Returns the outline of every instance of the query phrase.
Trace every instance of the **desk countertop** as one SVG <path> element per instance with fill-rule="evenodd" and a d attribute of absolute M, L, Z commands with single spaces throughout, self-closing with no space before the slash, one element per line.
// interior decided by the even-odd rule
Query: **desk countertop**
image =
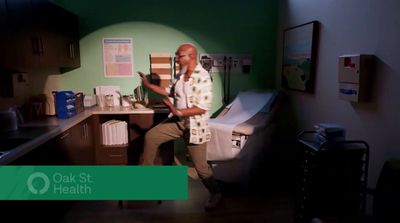
<path fill-rule="evenodd" d="M 18 146 L 13 149 L 6 152 L 0 155 L 0 165 L 8 164 L 25 154 L 31 151 L 37 147 L 50 140 L 61 133 L 71 128 L 77 124 L 93 115 L 121 114 L 141 114 L 164 113 L 169 113 L 169 109 L 160 109 L 154 110 L 149 108 L 135 109 L 132 107 L 103 107 L 101 108 L 96 106 L 92 108 L 87 108 L 82 112 L 73 117 L 66 119 L 59 119 L 53 116 L 42 120 L 33 121 L 20 126 L 22 128 L 26 127 L 31 128 L 38 127 L 51 126 L 48 130 L 37 136 L 31 140 Z"/>

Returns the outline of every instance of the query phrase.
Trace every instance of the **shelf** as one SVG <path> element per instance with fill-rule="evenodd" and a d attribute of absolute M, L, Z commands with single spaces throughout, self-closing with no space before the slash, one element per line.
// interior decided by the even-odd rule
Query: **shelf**
<path fill-rule="evenodd" d="M 107 145 L 101 144 L 100 146 L 104 148 L 125 148 L 129 147 L 129 144 L 125 144 L 111 145 Z"/>

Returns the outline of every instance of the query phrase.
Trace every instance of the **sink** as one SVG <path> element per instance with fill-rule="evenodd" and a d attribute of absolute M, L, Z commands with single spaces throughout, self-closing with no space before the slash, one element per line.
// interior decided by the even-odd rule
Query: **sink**
<path fill-rule="evenodd" d="M 4 152 L 11 150 L 33 139 L 29 138 L 1 138 L 0 141 L 0 156 L 3 155 Z"/>
<path fill-rule="evenodd" d="M 36 127 L 22 127 L 15 131 L 2 132 L 0 135 L 0 152 L 4 152 L 0 155 L 0 157 L 5 154 L 3 153 L 9 151 L 15 148 L 48 132 L 58 127 L 54 126 L 38 126 Z"/>
<path fill-rule="evenodd" d="M 10 131 L 1 133 L 0 138 L 0 140 L 4 139 L 15 138 L 28 138 L 32 139 L 40 136 L 54 129 L 55 128 L 57 128 L 57 126 L 30 126 L 28 127 L 19 127 L 18 130 L 14 131 Z"/>

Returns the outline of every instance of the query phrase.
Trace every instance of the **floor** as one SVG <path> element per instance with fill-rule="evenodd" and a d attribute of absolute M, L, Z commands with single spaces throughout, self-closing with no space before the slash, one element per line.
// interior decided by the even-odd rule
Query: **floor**
<path fill-rule="evenodd" d="M 118 201 L 14 201 L 0 202 L 0 215 L 7 219 L 11 216 L 12 222 L 38 221 L 42 222 L 81 223 L 97 223 L 108 222 L 117 223 L 121 222 L 140 223 L 144 222 L 179 223 L 215 222 L 222 223 L 226 222 L 239 223 L 256 223 L 260 222 L 283 223 L 293 223 L 293 197 L 292 190 L 272 183 L 276 181 L 272 176 L 264 171 L 257 171 L 259 174 L 254 183 L 241 186 L 229 184 L 222 184 L 223 198 L 221 204 L 217 209 L 210 212 L 206 212 L 203 206 L 208 196 L 208 193 L 200 181 L 189 178 L 189 198 L 186 200 L 163 200 L 159 205 L 157 201 L 124 201 L 121 209 Z M 265 179 L 263 182 L 258 179 Z M 20 210 L 15 213 L 14 210 Z"/>
<path fill-rule="evenodd" d="M 163 200 L 160 205 L 155 201 L 124 201 L 121 209 L 118 201 L 0 201 L 0 213 L 1 219 L 10 219 L 3 222 L 25 222 L 28 220 L 33 222 L 37 220 L 40 222 L 59 222 L 66 223 L 73 222 L 92 223 L 111 222 L 115 223 L 124 222 L 136 223 L 153 222 L 170 223 L 175 222 L 180 223 L 213 222 L 224 223 L 224 222 L 241 223 L 252 222 L 293 223 L 293 196 L 285 190 L 277 188 L 273 189 L 265 189 L 261 184 L 254 187 L 240 187 L 223 185 L 223 199 L 220 206 L 215 210 L 208 212 L 204 210 L 203 205 L 208 196 L 208 193 L 203 186 L 201 181 L 189 179 L 189 196 L 188 200 Z"/>
<path fill-rule="evenodd" d="M 293 222 L 293 208 L 291 196 L 283 192 L 275 193 L 256 194 L 243 189 L 239 190 L 225 192 L 223 200 L 220 206 L 215 210 L 211 212 L 204 211 L 203 204 L 209 193 L 203 187 L 200 181 L 189 180 L 189 199 L 180 201 L 162 201 L 160 205 L 155 201 L 124 201 L 122 210 L 118 205 L 118 201 L 80 201 L 75 203 L 70 206 L 59 222 L 131 222 L 135 223 L 148 222 L 161 222 L 165 223 L 176 222 L 189 222 L 193 223 L 198 222 L 241 222 L 262 222 L 285 223 Z"/>

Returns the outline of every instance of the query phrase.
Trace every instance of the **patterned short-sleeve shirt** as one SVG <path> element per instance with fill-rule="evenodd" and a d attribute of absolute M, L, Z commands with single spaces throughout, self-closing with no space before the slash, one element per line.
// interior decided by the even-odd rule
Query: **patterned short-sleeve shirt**
<path fill-rule="evenodd" d="M 207 111 L 201 115 L 190 116 L 186 121 L 187 121 L 190 134 L 189 143 L 197 144 L 201 144 L 210 141 L 211 135 L 208 125 L 209 113 L 210 108 L 211 110 L 213 93 L 212 88 L 212 81 L 210 76 L 208 72 L 199 64 L 198 64 L 189 79 L 189 88 L 186 92 L 186 99 L 188 108 L 195 106 L 202 109 Z M 175 98 L 179 97 L 175 91 L 171 92 Z M 172 90 L 174 87 L 172 85 Z"/>

